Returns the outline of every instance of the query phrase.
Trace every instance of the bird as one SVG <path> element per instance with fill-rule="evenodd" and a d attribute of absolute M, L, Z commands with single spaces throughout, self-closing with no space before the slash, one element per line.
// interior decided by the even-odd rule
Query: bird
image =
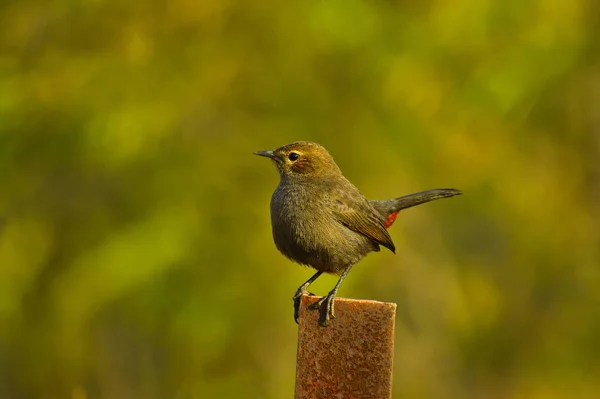
<path fill-rule="evenodd" d="M 378 252 L 383 246 L 395 254 L 395 246 L 388 230 L 393 224 L 401 210 L 442 198 L 454 197 L 463 193 L 459 190 L 450 188 L 428 190 L 386 200 L 369 200 L 345 177 L 329 152 L 320 144 L 307 141 L 296 141 L 273 150 L 260 150 L 252 154 L 271 159 L 279 173 L 279 183 L 272 195 L 270 203 L 270 213 L 273 240 L 278 251 L 293 262 L 314 268 L 317 272 L 297 289 L 293 297 L 294 305 L 294 319 L 298 324 L 301 297 L 312 294 L 307 288 L 324 273 L 339 275 L 339 279 L 331 291 L 314 303 L 313 309 L 319 309 L 319 326 L 326 327 L 335 318 L 334 301 L 340 286 L 354 265 L 371 252 Z"/>

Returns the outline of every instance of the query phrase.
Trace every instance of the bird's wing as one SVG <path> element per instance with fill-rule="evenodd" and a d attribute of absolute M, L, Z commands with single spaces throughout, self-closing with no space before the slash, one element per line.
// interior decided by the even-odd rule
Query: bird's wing
<path fill-rule="evenodd" d="M 333 215 L 338 221 L 349 229 L 363 235 L 376 243 L 381 245 L 389 249 L 395 253 L 395 247 L 391 238 L 381 219 L 377 214 L 376 211 L 360 193 L 358 196 L 350 196 L 346 191 L 339 191 L 334 194 L 332 199 L 335 205 L 333 208 Z"/>

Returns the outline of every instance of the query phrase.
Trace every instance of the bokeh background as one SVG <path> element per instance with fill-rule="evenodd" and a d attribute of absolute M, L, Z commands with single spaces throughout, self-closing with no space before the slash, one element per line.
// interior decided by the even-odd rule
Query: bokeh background
<path fill-rule="evenodd" d="M 600 5 L 596 0 L 453 1 L 313 0 L 301 2 L 259 1 L 4 1 L 0 9 L 0 398 L 161 398 L 289 398 L 293 396 L 297 328 L 292 319 L 292 293 L 312 272 L 292 264 L 277 252 L 271 238 L 268 203 L 279 178 L 271 163 L 251 153 L 297 140 L 315 140 L 328 148 L 346 175 L 370 198 L 387 198 L 435 187 L 456 187 L 466 194 L 403 212 L 392 229 L 398 255 L 385 251 L 368 257 L 350 273 L 339 295 L 398 302 L 393 398 L 598 398 L 600 387 Z M 316 293 L 326 294 L 337 279 L 323 276 L 315 286 Z"/>

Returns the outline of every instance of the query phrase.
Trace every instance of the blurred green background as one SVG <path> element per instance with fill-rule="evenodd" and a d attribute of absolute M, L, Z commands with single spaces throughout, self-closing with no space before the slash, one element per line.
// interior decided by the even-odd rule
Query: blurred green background
<path fill-rule="evenodd" d="M 253 1 L 22 1 L 2 2 L 0 10 L 0 398 L 176 398 L 289 398 L 293 396 L 297 328 L 292 318 L 292 293 L 313 273 L 288 261 L 277 252 L 271 238 L 268 204 L 279 177 L 269 161 L 251 155 L 254 150 L 271 149 L 295 140 L 315 140 L 329 149 L 344 172 L 368 197 L 380 199 L 436 187 L 460 187 L 465 195 L 404 211 L 391 230 L 398 252 L 372 254 L 353 269 L 340 292 L 340 296 L 398 302 L 393 398 L 597 398 L 600 385 L 600 4 L 594 0 L 494 1 L 490 0 L 416 1 L 317 0 L 303 2 Z M 326 294 L 337 278 L 322 277 L 313 291 Z"/>

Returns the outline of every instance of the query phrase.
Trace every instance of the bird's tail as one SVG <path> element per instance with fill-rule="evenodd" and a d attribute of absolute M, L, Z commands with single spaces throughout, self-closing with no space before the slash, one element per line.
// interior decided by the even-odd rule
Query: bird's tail
<path fill-rule="evenodd" d="M 388 213 L 395 212 L 425 203 L 438 199 L 451 197 L 462 194 L 461 190 L 453 189 L 434 189 L 420 192 L 407 195 L 386 201 L 389 206 Z"/>
<path fill-rule="evenodd" d="M 399 211 L 438 199 L 451 197 L 462 194 L 461 190 L 453 189 L 433 189 L 411 194 L 396 198 L 387 200 L 374 200 L 370 201 L 371 205 L 383 215 L 386 219 L 385 224 L 386 228 L 391 226 L 395 220 Z"/>

